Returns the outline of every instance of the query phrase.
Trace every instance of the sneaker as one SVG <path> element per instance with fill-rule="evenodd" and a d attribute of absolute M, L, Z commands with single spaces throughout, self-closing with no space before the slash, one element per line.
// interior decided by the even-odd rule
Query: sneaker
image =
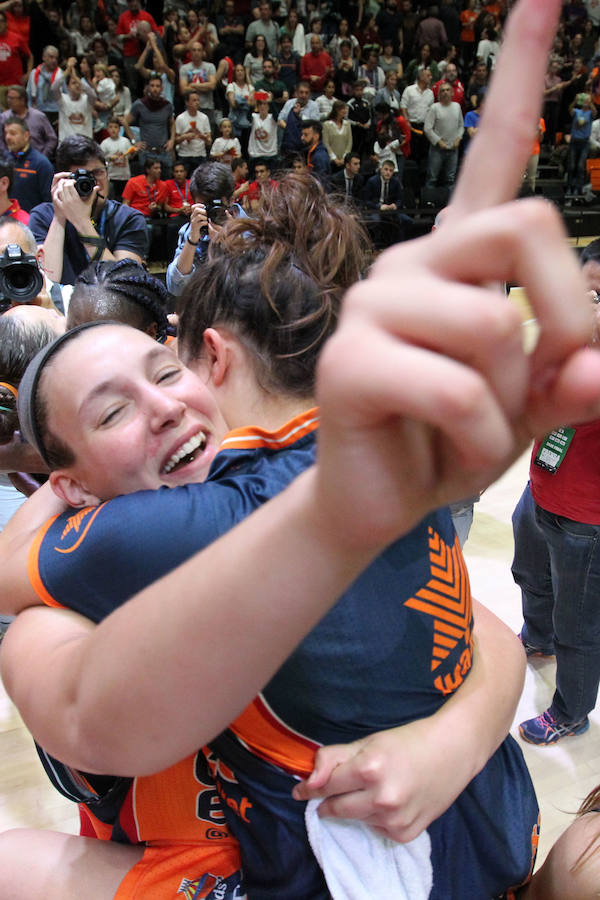
<path fill-rule="evenodd" d="M 549 709 L 540 715 L 524 722 L 519 725 L 519 731 L 522 738 L 530 743 L 543 746 L 552 744 L 567 736 L 580 735 L 589 729 L 589 720 L 587 716 L 578 722 L 570 723 L 561 723 L 554 716 Z"/>
<path fill-rule="evenodd" d="M 554 649 L 539 648 L 532 645 L 523 638 L 523 632 L 521 631 L 518 636 L 522 643 L 528 658 L 534 657 L 551 658 L 555 656 Z"/>

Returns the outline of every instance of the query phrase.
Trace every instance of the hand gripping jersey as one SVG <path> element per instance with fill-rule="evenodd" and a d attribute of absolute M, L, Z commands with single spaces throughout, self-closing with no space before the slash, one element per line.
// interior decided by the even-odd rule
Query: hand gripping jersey
<path fill-rule="evenodd" d="M 330 896 L 305 836 L 304 805 L 293 800 L 290 793 L 298 777 L 311 772 L 315 752 L 322 744 L 347 741 L 433 714 L 468 675 L 472 662 L 472 609 L 468 577 L 449 514 L 444 509 L 429 516 L 408 535 L 388 548 L 354 583 L 232 726 L 212 742 L 208 762 L 230 827 L 240 842 L 246 889 L 250 900 L 325 900 Z M 45 603 L 67 605 L 97 620 L 219 536 L 283 488 L 314 462 L 316 413 L 310 410 L 274 434 L 245 429 L 228 434 L 204 484 L 121 497 L 97 508 L 64 514 L 51 522 L 40 535 L 29 564 L 32 582 Z M 528 877 L 537 836 L 538 810 L 531 782 L 518 745 L 509 737 L 447 812 L 430 826 L 435 900 L 487 900 Z M 226 650 L 227 635 L 212 635 Z"/>

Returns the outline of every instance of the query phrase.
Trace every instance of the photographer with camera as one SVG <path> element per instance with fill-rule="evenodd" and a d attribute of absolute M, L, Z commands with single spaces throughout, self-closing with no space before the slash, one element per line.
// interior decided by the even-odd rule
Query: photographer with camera
<path fill-rule="evenodd" d="M 234 190 L 234 182 L 230 167 L 218 162 L 207 162 L 195 170 L 190 181 L 190 190 L 193 201 L 190 221 L 182 226 L 179 231 L 177 247 L 174 257 L 167 269 L 166 282 L 168 290 L 174 295 L 179 295 L 197 267 L 205 260 L 208 250 L 211 231 L 223 223 L 227 214 L 237 217 L 245 217 L 245 213 L 237 203 L 231 203 Z"/>
<path fill-rule="evenodd" d="M 129 258 L 141 263 L 146 254 L 147 245 L 145 220 L 141 213 L 108 198 L 109 186 L 105 158 L 97 142 L 80 135 L 72 135 L 59 144 L 56 160 L 57 173 L 52 182 L 52 203 L 42 203 L 32 211 L 29 225 L 39 244 L 43 244 L 45 269 L 51 279 L 62 284 L 73 284 L 76 278 L 91 262 Z"/>

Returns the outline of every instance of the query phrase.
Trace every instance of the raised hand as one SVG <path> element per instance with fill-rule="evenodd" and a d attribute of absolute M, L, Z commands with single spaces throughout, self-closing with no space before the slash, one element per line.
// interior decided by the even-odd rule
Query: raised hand
<path fill-rule="evenodd" d="M 354 287 L 345 298 L 339 328 L 322 355 L 317 393 L 322 412 L 319 483 L 332 530 L 358 546 L 386 544 L 409 529 L 430 509 L 475 493 L 499 475 L 532 438 L 561 423 L 600 416 L 600 358 L 583 348 L 590 338 L 591 314 L 580 273 L 555 210 L 543 201 L 509 202 L 518 188 L 530 150 L 532 125 L 539 117 L 546 58 L 560 8 L 560 0 L 521 0 L 511 18 L 478 133 L 469 153 L 443 227 L 434 235 L 393 248 L 381 256 L 368 279 Z M 519 315 L 489 284 L 510 279 L 525 286 L 541 328 L 539 343 L 530 358 L 523 351 Z M 515 96 L 515 107 L 505 105 L 506 96 Z"/>

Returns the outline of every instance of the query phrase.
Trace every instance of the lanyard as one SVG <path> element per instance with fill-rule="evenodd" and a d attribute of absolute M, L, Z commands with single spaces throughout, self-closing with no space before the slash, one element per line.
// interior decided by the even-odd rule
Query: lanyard
<path fill-rule="evenodd" d="M 174 179 L 174 184 L 181 199 L 183 203 L 187 202 L 189 191 L 189 184 L 186 180 L 185 185 L 185 191 L 183 195 L 176 181 Z"/>

